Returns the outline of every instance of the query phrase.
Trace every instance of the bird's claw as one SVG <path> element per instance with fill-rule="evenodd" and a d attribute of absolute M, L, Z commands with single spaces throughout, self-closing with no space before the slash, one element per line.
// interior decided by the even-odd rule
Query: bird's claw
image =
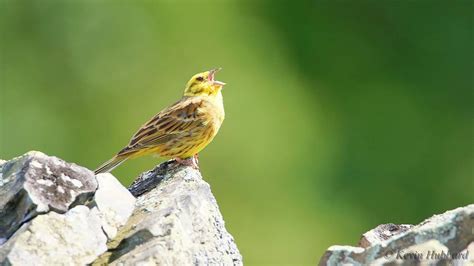
<path fill-rule="evenodd" d="M 185 166 L 189 166 L 197 170 L 199 170 L 198 160 L 198 156 L 197 154 L 192 157 L 191 157 L 184 159 L 179 158 L 175 158 L 175 161 L 179 164 Z"/>

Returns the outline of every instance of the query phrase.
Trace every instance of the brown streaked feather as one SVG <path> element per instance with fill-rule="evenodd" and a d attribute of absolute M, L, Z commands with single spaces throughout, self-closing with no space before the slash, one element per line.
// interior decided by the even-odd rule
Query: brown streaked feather
<path fill-rule="evenodd" d="M 182 99 L 171 106 L 162 111 L 147 122 L 134 134 L 126 148 L 120 151 L 117 155 L 123 155 L 146 148 L 157 148 L 161 145 L 163 149 L 166 149 L 167 143 L 184 138 L 188 135 L 190 136 L 193 132 L 190 132 L 190 129 L 206 132 L 208 130 L 206 125 L 213 119 L 198 110 L 205 104 L 203 99 L 194 97 L 183 97 Z"/>
<path fill-rule="evenodd" d="M 97 168 L 94 172 L 96 174 L 109 172 L 122 163 L 126 160 L 127 160 L 127 157 L 122 157 L 114 156 L 114 157 Z"/>

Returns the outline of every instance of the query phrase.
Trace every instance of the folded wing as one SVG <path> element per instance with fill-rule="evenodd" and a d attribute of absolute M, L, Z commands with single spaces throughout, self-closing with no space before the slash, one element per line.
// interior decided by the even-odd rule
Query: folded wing
<path fill-rule="evenodd" d="M 184 98 L 157 114 L 140 128 L 133 136 L 127 146 L 119 152 L 117 156 L 120 156 L 136 152 L 139 150 L 158 147 L 179 139 L 191 134 L 192 130 L 207 125 L 211 119 L 199 110 L 205 103 L 200 98 Z"/>

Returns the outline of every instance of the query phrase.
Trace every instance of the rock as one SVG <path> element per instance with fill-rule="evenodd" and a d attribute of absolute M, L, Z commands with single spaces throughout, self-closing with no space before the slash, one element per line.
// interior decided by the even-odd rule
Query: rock
<path fill-rule="evenodd" d="M 407 224 L 398 225 L 391 223 L 388 224 L 383 224 L 378 226 L 374 229 L 370 231 L 363 234 L 361 239 L 359 242 L 359 246 L 365 248 L 369 247 L 378 243 L 382 241 L 390 239 L 394 236 L 404 232 L 414 226 Z"/>
<path fill-rule="evenodd" d="M 470 266 L 474 265 L 474 242 L 471 242 L 466 249 L 463 250 L 458 254 L 462 255 L 466 254 L 466 258 L 456 260 L 454 263 L 455 266 L 465 266 L 470 265 Z"/>
<path fill-rule="evenodd" d="M 83 265 L 91 263 L 101 254 L 107 250 L 106 243 L 107 239 L 101 227 L 102 222 L 97 212 L 89 209 L 85 206 L 77 206 L 63 214 L 52 212 L 38 216 L 30 222 L 22 226 L 0 249 L 0 264 L 13 265 L 32 265 L 33 261 L 35 265 Z"/>
<path fill-rule="evenodd" d="M 321 260 L 325 262 L 323 265 L 361 265 L 359 261 L 355 259 L 361 255 L 364 251 L 364 249 L 360 247 L 344 246 L 333 245 L 329 248 L 323 256 Z"/>
<path fill-rule="evenodd" d="M 209 186 L 202 178 L 198 170 L 177 164 L 173 161 L 165 162 L 153 170 L 142 174 L 129 190 L 125 189 L 112 174 L 100 174 L 96 176 L 90 170 L 38 152 L 31 152 L 9 161 L 0 163 L 0 265 L 95 265 L 114 264 L 118 265 L 157 264 L 242 265 L 242 258 L 231 235 L 226 231 L 223 220 Z M 137 195 L 137 200 L 131 193 Z"/>
<path fill-rule="evenodd" d="M 219 211 L 216 201 L 211 192 L 209 185 L 203 181 L 199 171 L 189 167 L 185 167 L 169 161 L 140 176 L 130 189 L 134 195 L 138 196 L 134 212 L 125 227 L 118 233 L 116 246 L 111 247 L 111 251 L 95 264 L 109 263 L 114 265 L 242 265 L 242 258 L 231 235 L 225 229 L 223 219 Z"/>
<path fill-rule="evenodd" d="M 30 220 L 40 213 L 47 213 L 50 209 L 59 213 L 63 213 L 73 206 L 78 204 L 85 203 L 93 194 L 97 187 L 97 182 L 93 172 L 85 168 L 72 163 L 68 163 L 56 157 L 50 157 L 40 152 L 31 152 L 4 163 L 3 163 L 0 169 L 0 218 L 0 239 L 4 240 L 11 236 L 19 227 L 23 223 Z"/>
<path fill-rule="evenodd" d="M 392 254 L 388 254 L 372 262 L 372 264 L 377 265 L 382 265 L 386 264 L 399 265 L 407 264 L 412 265 L 436 265 L 442 260 L 441 256 L 435 256 L 438 254 L 448 254 L 449 251 L 447 247 L 443 245 L 437 240 L 429 240 L 429 241 L 419 244 L 411 246 L 405 249 L 398 250 Z"/>
<path fill-rule="evenodd" d="M 127 189 L 121 185 L 117 179 L 110 174 L 101 174 L 96 177 L 91 170 L 73 164 L 67 163 L 55 157 L 50 157 L 38 152 L 31 152 L 2 164 L 0 170 L 0 195 L 4 195 L 0 200 L 2 204 L 1 215 L 0 232 L 4 232 L 0 241 L 0 264 L 27 265 L 34 261 L 36 265 L 83 265 L 91 263 L 107 250 L 107 238 L 114 239 L 118 229 L 126 223 L 134 208 L 135 199 Z M 11 238 L 9 232 L 15 232 Z"/>
<path fill-rule="evenodd" d="M 94 201 L 100 213 L 100 216 L 102 220 L 102 226 L 109 239 L 113 239 L 116 235 L 119 228 L 125 224 L 132 213 L 133 212 L 136 199 L 132 195 L 126 188 L 122 186 L 118 180 L 112 175 L 108 173 L 105 173 L 97 175 L 98 185 L 98 189 L 95 194 Z"/>
<path fill-rule="evenodd" d="M 143 173 L 130 185 L 129 190 L 133 196 L 138 197 L 154 189 L 164 180 L 170 179 L 177 172 L 178 168 L 176 168 L 175 162 L 172 160 L 163 163 L 158 166 L 154 169 Z"/>
<path fill-rule="evenodd" d="M 455 209 L 432 217 L 415 226 L 407 225 L 394 225 L 392 224 L 382 225 L 364 234 L 360 242 L 360 247 L 334 246 L 329 248 L 320 260 L 319 265 L 335 265 L 347 263 L 354 265 L 365 265 L 369 264 L 380 265 L 386 264 L 391 265 L 434 265 L 438 263 L 444 265 L 448 264 L 465 265 L 469 264 L 469 251 L 474 240 L 474 204 L 464 207 Z M 409 254 L 405 258 L 403 254 Z"/>

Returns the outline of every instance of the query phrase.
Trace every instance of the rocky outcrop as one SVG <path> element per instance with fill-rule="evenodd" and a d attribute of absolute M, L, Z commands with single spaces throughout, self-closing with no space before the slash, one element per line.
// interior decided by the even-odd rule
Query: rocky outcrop
<path fill-rule="evenodd" d="M 112 174 L 100 174 L 95 176 L 93 172 L 85 168 L 39 152 L 30 152 L 24 155 L 9 161 L 0 161 L 0 265 L 55 265 L 81 265 L 90 264 L 101 265 L 112 264 L 125 265 L 142 263 L 165 264 L 213 264 L 238 265 L 242 264 L 242 259 L 232 237 L 225 229 L 223 220 L 208 184 L 203 181 L 199 171 L 171 162 L 164 163 L 152 171 L 142 174 L 129 191 L 121 185 Z"/>
<path fill-rule="evenodd" d="M 474 265 L 474 204 L 433 216 L 417 225 L 403 225 L 387 224 L 381 225 L 363 235 L 358 247 L 346 246 L 333 246 L 328 249 L 320 260 L 319 265 L 342 265 L 346 264 L 353 265 Z"/>
<path fill-rule="evenodd" d="M 173 161 L 169 161 L 160 165 L 153 170 L 143 174 L 131 185 L 130 190 L 137 198 L 135 209 L 126 227 L 120 232 L 121 238 L 116 241 L 117 245 L 106 255 L 107 261 L 114 265 L 140 265 L 146 263 L 150 265 L 242 265 L 242 258 L 232 237 L 226 230 L 224 226 L 224 221 L 220 213 L 215 199 L 211 192 L 209 185 L 203 181 L 199 171 L 191 167 L 182 167 Z"/>

